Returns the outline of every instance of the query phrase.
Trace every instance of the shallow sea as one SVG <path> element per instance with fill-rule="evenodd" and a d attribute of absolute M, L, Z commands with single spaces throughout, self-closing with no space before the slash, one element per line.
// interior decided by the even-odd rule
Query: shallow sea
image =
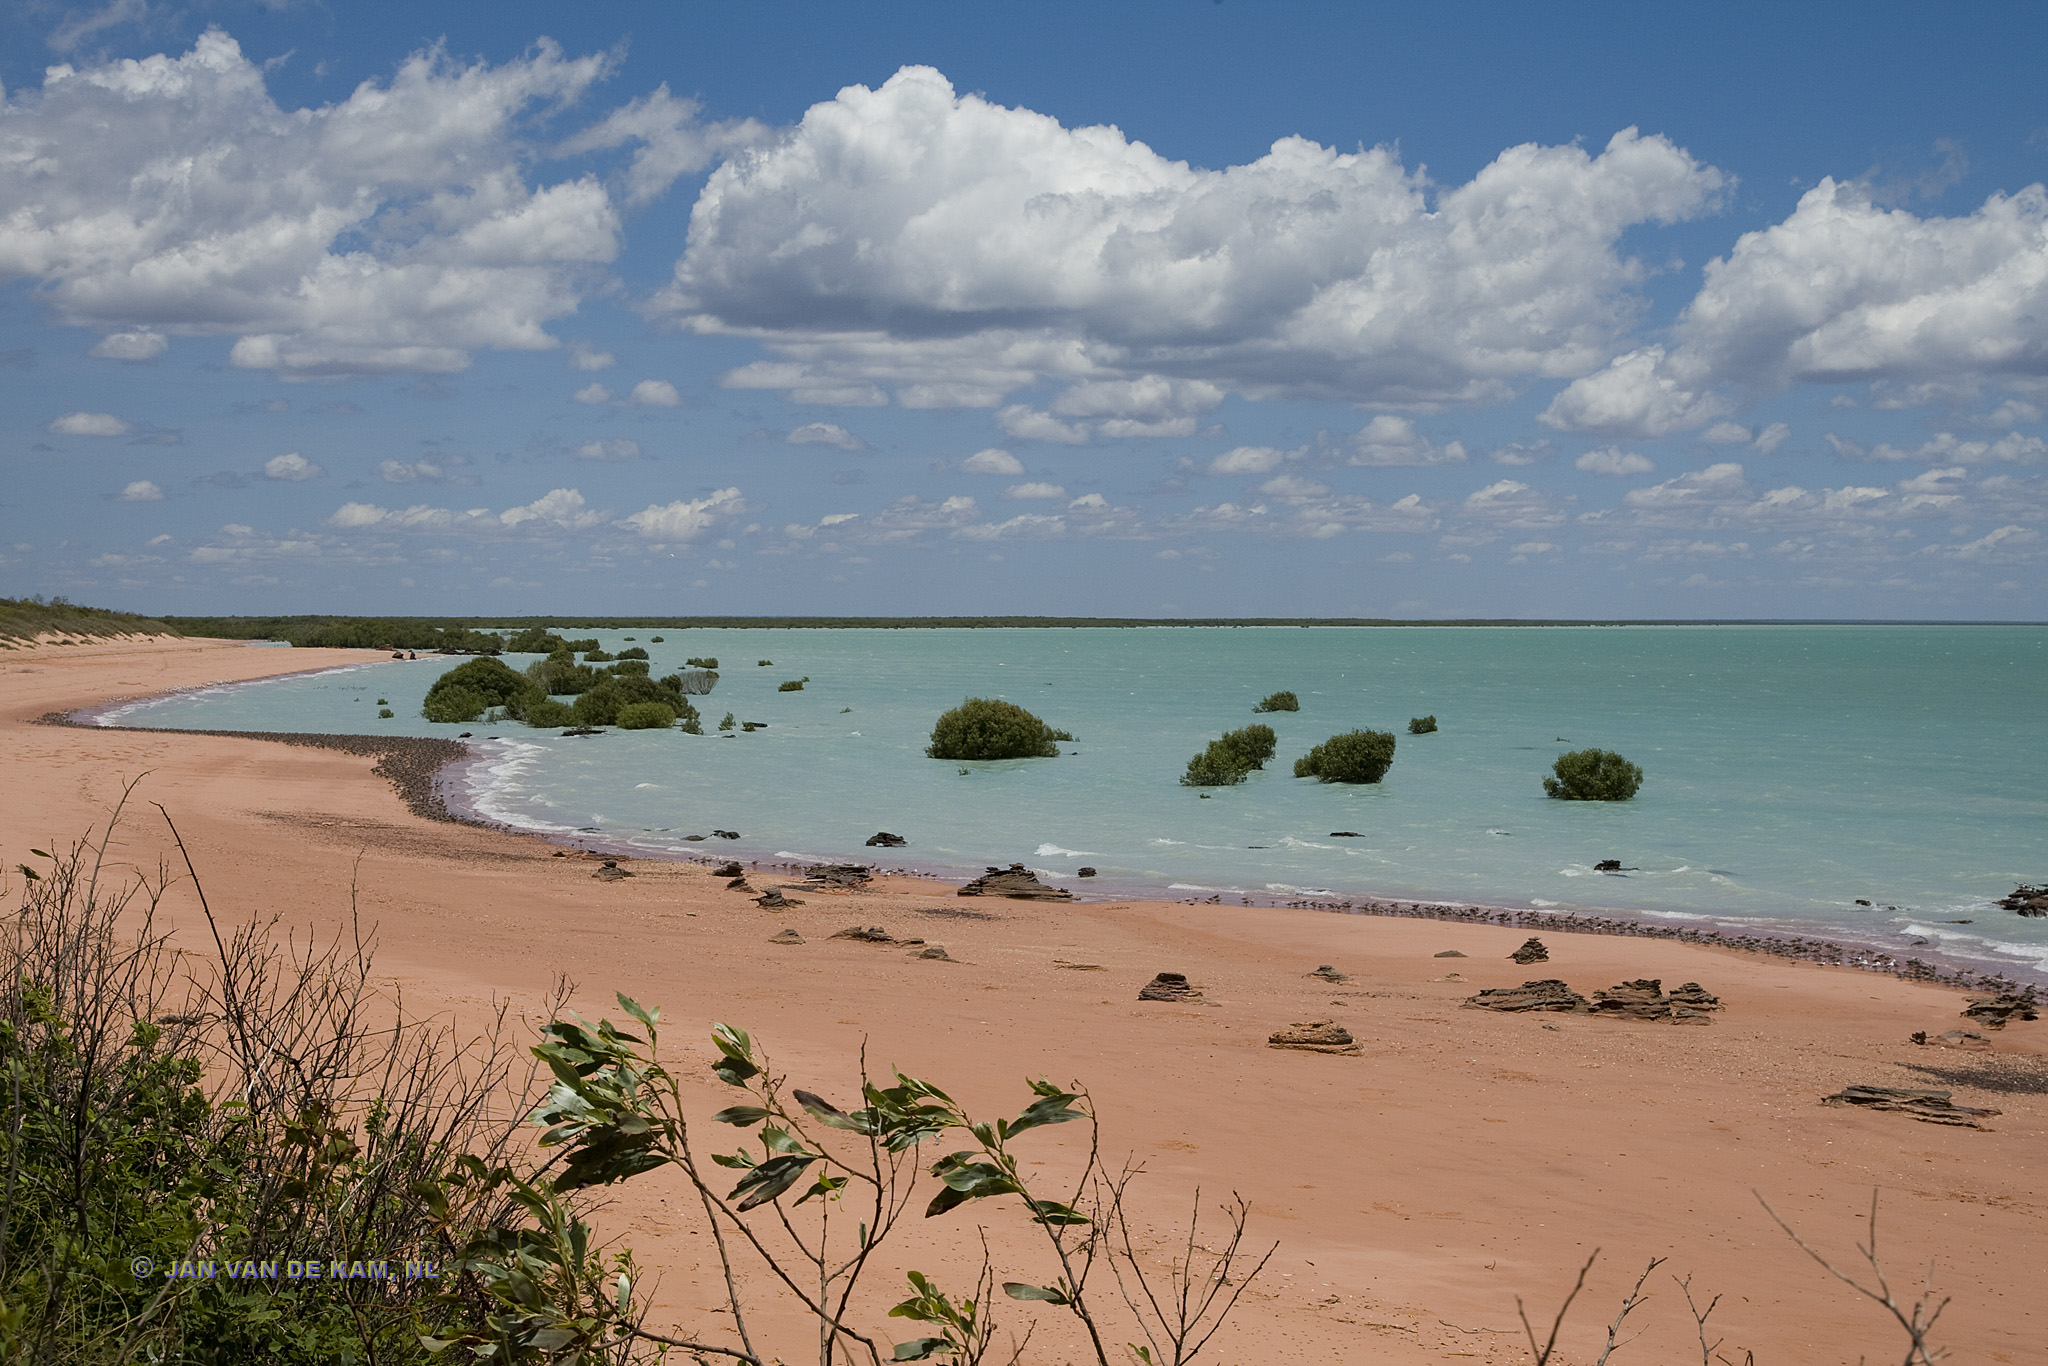
<path fill-rule="evenodd" d="M 509 826 L 649 853 L 855 859 L 951 874 L 1018 860 L 1077 893 L 1273 901 L 1375 897 L 1604 911 L 1830 937 L 2036 976 L 2048 973 L 2048 924 L 1992 905 L 2021 882 L 2048 882 L 2048 627 L 1716 626 L 1595 628 L 1266 628 L 564 631 L 649 648 L 659 675 L 700 654 L 721 660 L 721 681 L 701 704 L 706 734 L 616 731 L 581 739 L 504 724 L 434 725 L 418 715 L 425 688 L 454 661 L 391 662 L 184 693 L 107 712 L 103 723 L 171 727 L 497 737 L 454 783 L 458 802 Z M 1078 737 L 1058 759 L 957 765 L 923 757 L 934 717 L 971 694 L 1014 700 Z M 1292 759 L 1331 734 L 1363 726 L 1397 732 L 1397 758 L 1383 783 L 1358 788 L 1291 778 Z M 1640 796 L 1621 804 L 1549 801 L 1539 785 L 1559 752 L 1590 745 L 1621 751 L 1647 773 Z M 1268 722 L 1281 738 L 1277 760 L 1238 788 L 1187 789 L 1176 782 L 1188 759 L 1225 728 Z M 1254 717 L 1252 703 L 1280 688 L 1299 694 L 1301 711 Z M 907 849 L 867 850 L 862 841 L 880 829 L 907 836 Z M 727 710 L 766 729 L 720 735 L 713 728 Z M 1409 717 L 1436 715 L 1438 733 L 1409 737 Z M 741 831 L 740 842 L 685 840 L 716 828 Z M 1624 874 L 1595 873 L 1605 858 L 1620 859 Z"/>

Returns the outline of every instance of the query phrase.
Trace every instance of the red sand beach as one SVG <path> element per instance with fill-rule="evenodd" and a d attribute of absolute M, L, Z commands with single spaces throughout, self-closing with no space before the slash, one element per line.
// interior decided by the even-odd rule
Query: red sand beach
<path fill-rule="evenodd" d="M 2048 1361 L 2048 1301 L 2038 1286 L 2048 1251 L 2048 1021 L 2011 1024 L 1979 1052 L 1912 1044 L 1964 1024 L 1957 990 L 1693 944 L 1576 934 L 1547 936 L 1550 962 L 1526 969 L 1507 960 L 1525 930 L 1246 907 L 963 900 L 944 884 L 887 878 L 862 891 L 792 891 L 805 905 L 766 912 L 695 864 L 629 862 L 634 878 L 608 883 L 538 839 L 415 816 L 364 756 L 238 738 L 34 725 L 43 714 L 183 687 L 374 658 L 362 651 L 255 649 L 228 642 L 160 640 L 43 647 L 0 653 L 0 856 L 8 866 L 102 825 L 126 783 L 140 779 L 114 848 L 125 863 L 152 869 L 170 847 L 154 801 L 176 818 L 217 913 L 334 929 L 346 923 L 353 880 L 364 920 L 377 925 L 379 971 L 412 1011 L 479 1026 L 494 999 L 531 1012 L 565 973 L 585 1014 L 617 1014 L 615 989 L 660 1006 L 706 1114 L 730 1095 L 694 1064 L 713 1020 L 746 1026 L 799 1085 L 846 1096 L 860 1055 L 934 1081 L 980 1111 L 1014 1113 L 1027 1075 L 1085 1082 L 1102 1112 L 1105 1151 L 1146 1161 L 1133 1201 L 1160 1254 L 1198 1186 L 1207 1205 L 1238 1191 L 1253 1205 L 1252 1237 L 1281 1246 L 1205 1359 L 1221 1363 L 1526 1361 L 1515 1297 L 1545 1321 L 1594 1247 L 1603 1250 L 1564 1334 L 1565 1360 L 1591 1361 L 1621 1298 L 1649 1258 L 1667 1256 L 1618 1362 L 1696 1360 L 1695 1327 L 1670 1272 L 1723 1299 L 1711 1322 L 1727 1356 L 1776 1363 L 1895 1359 L 1904 1344 L 1882 1311 L 1835 1283 L 1769 1220 L 1759 1193 L 1812 1243 L 1850 1264 L 1874 1186 L 1883 1192 L 1880 1233 L 1894 1285 L 1915 1285 L 1928 1265 L 1951 1304 L 1935 1338 L 1966 1362 Z M 620 1190 L 594 1222 L 662 1272 L 654 1324 L 718 1332 L 717 1297 L 681 1182 L 657 1171 Z M 1535 977 L 1561 977 L 1583 994 L 1635 977 L 1699 982 L 1725 1004 L 1706 1026 L 1460 1009 L 1468 995 Z M 940 1274 L 983 1222 L 1003 1275 L 1042 1282 L 1051 1275 L 1016 1210 L 987 1205 L 905 1232 L 897 1264 Z M 1953 1089 L 1957 1103 L 2002 1111 L 1979 1130 L 1818 1104 L 1847 1084 Z M 1317 1018 L 1344 1024 L 1362 1045 L 1357 1057 L 1271 1050 L 1274 1029 Z M 954 962 L 828 936 L 854 923 L 944 945 Z M 1158 970 L 1186 972 L 1202 1002 L 1139 1002 L 1138 989 Z M 1060 1129 L 1019 1141 L 1056 1172 L 1073 1162 L 1075 1135 Z M 1053 1310 L 1029 1360 L 1073 1360 Z M 180 886 L 165 907 L 193 948 L 196 901 Z M 876 1281 L 875 1304 L 901 1297 L 895 1275 Z M 1307 975 L 1321 963 L 1350 975 L 1338 984 Z M 808 942 L 768 943 L 786 927 Z"/>

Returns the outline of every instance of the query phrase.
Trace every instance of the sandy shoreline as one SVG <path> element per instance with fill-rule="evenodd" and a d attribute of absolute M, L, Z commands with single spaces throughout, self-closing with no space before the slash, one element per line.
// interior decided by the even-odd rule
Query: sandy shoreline
<path fill-rule="evenodd" d="M 417 786 L 434 752 L 412 745 L 256 744 L 237 736 L 30 724 L 95 702 L 283 672 L 284 652 L 180 640 L 13 652 L 0 665 L 0 823 L 9 867 L 45 838 L 65 842 L 100 822 L 128 779 L 176 816 L 218 910 L 335 928 L 347 914 L 350 883 L 381 936 L 380 970 L 416 1008 L 472 1021 L 495 998 L 536 1003 L 558 972 L 581 982 L 578 1006 L 599 1014 L 616 987 L 664 1006 L 689 1057 L 713 1018 L 746 1024 L 800 1081 L 816 1077 L 840 1092 L 856 1051 L 929 1077 L 984 1109 L 1011 1109 L 1023 1074 L 1084 1078 L 1100 1099 L 1108 1145 L 1149 1158 L 1147 1219 L 1164 1229 L 1183 1215 L 1189 1189 L 1241 1190 L 1255 1207 L 1254 1232 L 1283 1246 L 1216 1347 L 1216 1362 L 1521 1360 L 1514 1296 L 1548 1312 L 1595 1245 L 1606 1250 L 1565 1333 L 1572 1360 L 1589 1359 L 1617 1300 L 1651 1255 L 1726 1297 L 1715 1326 L 1761 1361 L 1849 1361 L 1894 1351 L 1880 1313 L 1835 1287 L 1762 1215 L 1757 1190 L 1811 1239 L 1848 1256 L 1873 1185 L 1884 1190 L 1883 1237 L 1905 1282 L 1932 1258 L 1951 1305 L 1941 1339 L 1967 1361 L 2037 1361 L 2048 1327 L 2033 1268 L 2047 1250 L 2048 1022 L 2011 1025 L 1979 1052 L 1913 1046 L 1908 1036 L 1962 1025 L 1955 989 L 1643 934 L 1571 934 L 1549 918 L 1551 962 L 1526 970 L 1506 961 L 1527 925 L 1162 902 L 1052 904 L 960 901 L 930 882 L 885 877 L 871 892 L 791 891 L 804 905 L 766 914 L 691 863 L 628 862 L 636 877 L 608 885 L 536 838 L 428 819 L 396 798 L 378 763 Z M 1472 992 L 1555 976 L 1584 993 L 1638 976 L 1701 982 L 1727 1005 L 1707 1028 L 1458 1010 Z M 689 1327 L 711 1323 L 694 1244 L 651 1177 L 598 1222 L 666 1271 L 663 1307 Z M 1958 1102 L 2003 1110 L 1984 1132 L 1817 1105 L 1849 1083 L 1950 1088 Z M 1649 1334 L 1618 1360 L 1681 1360 L 1694 1327 L 1668 1284 L 1639 1322 Z M 1282 1053 L 1264 1047 L 1275 1027 L 1333 1017 L 1360 1037 L 1362 1057 Z M 828 937 L 852 922 L 945 944 L 953 964 Z M 1202 1004 L 1138 1003 L 1136 989 L 1159 969 L 1183 970 L 1206 991 Z M 159 829 L 131 815 L 116 848 L 145 868 L 164 850 Z M 367 662 L 369 651 L 291 651 L 293 668 Z M 1030 1261 L 1011 1218 L 989 1211 L 997 1252 Z M 1340 985 L 1306 975 L 1321 962 L 1350 974 Z M 768 944 L 786 926 L 809 943 Z"/>

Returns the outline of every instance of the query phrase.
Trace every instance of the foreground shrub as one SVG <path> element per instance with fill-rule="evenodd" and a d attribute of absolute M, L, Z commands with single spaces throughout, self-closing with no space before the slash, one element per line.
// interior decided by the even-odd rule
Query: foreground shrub
<path fill-rule="evenodd" d="M 1411 719 L 1408 724 L 1408 730 L 1411 735 L 1417 735 L 1436 732 L 1438 728 L 1436 718 L 1432 715 Z"/>
<path fill-rule="evenodd" d="M 1217 740 L 1211 742 L 1205 751 L 1190 760 L 1180 783 L 1187 786 L 1219 786 L 1240 784 L 1250 772 L 1260 769 L 1276 752 L 1277 738 L 1270 726 L 1254 725 L 1225 733 Z"/>
<path fill-rule="evenodd" d="M 610 666 L 607 672 L 620 676 L 632 674 L 647 675 L 651 674 L 651 666 L 648 660 L 641 658 L 629 658 L 622 656 L 617 662 Z"/>
<path fill-rule="evenodd" d="M 622 725 L 621 711 L 633 703 L 659 703 L 667 708 L 683 730 L 692 734 L 701 734 L 701 717 L 680 689 L 678 675 L 669 675 L 658 681 L 644 675 L 606 675 L 597 684 L 577 698 L 573 708 L 574 720 L 580 725 L 594 727 Z"/>
<path fill-rule="evenodd" d="M 677 718 L 676 711 L 666 703 L 658 701 L 645 701 L 625 704 L 617 712 L 616 724 L 619 729 L 627 730 L 672 728 Z"/>
<path fill-rule="evenodd" d="M 935 724 L 926 754 L 935 759 L 972 760 L 1057 757 L 1058 734 L 1039 718 L 1020 706 L 999 699 L 967 698 L 962 705 L 943 714 Z"/>
<path fill-rule="evenodd" d="M 646 648 L 634 647 L 619 651 L 617 657 L 620 661 L 638 660 L 647 661 L 652 658 Z"/>
<path fill-rule="evenodd" d="M 616 657 L 609 652 L 599 649 L 593 649 L 584 653 L 585 662 L 592 664 L 610 662 Z"/>
<path fill-rule="evenodd" d="M 577 695 L 594 685 L 599 675 L 597 670 L 589 666 L 576 663 L 572 655 L 563 652 L 554 654 L 529 666 L 524 673 L 541 694 L 552 696 Z"/>
<path fill-rule="evenodd" d="M 803 680 L 789 680 L 778 685 L 777 692 L 791 692 L 803 690 L 805 685 Z"/>
<path fill-rule="evenodd" d="M 1313 777 L 1325 783 L 1377 783 L 1384 777 L 1394 757 L 1396 741 L 1391 731 L 1355 730 L 1335 736 L 1315 747 L 1294 765 L 1294 777 Z"/>
<path fill-rule="evenodd" d="M 1572 800 L 1621 801 L 1634 797 L 1643 782 L 1643 771 L 1617 753 L 1594 748 L 1564 753 L 1554 764 L 1554 777 L 1543 779 L 1545 795 L 1555 799 Z"/>
<path fill-rule="evenodd" d="M 473 659 L 442 674 L 429 689 L 423 702 L 422 714 L 429 720 L 443 723 L 475 721 L 492 707 L 508 706 L 532 687 L 527 677 L 496 659 L 487 656 Z"/>
<path fill-rule="evenodd" d="M 1270 695 L 1255 705 L 1253 709 L 1255 713 L 1290 712 L 1298 712 L 1300 708 L 1298 698 L 1293 691 L 1281 691 Z"/>
<path fill-rule="evenodd" d="M 731 731 L 736 724 L 734 712 L 727 712 L 719 723 L 717 729 L 722 732 Z"/>
<path fill-rule="evenodd" d="M 571 705 L 549 697 L 540 697 L 527 702 L 522 708 L 519 719 L 531 726 L 539 728 L 553 728 L 573 726 L 576 722 L 576 715 Z"/>

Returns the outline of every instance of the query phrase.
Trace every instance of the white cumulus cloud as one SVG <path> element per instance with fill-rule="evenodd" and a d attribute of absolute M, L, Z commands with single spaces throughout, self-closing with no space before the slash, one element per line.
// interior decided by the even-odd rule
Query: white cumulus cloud
<path fill-rule="evenodd" d="M 114 437 L 126 435 L 132 430 L 130 423 L 113 414 L 78 411 L 62 415 L 48 424 L 48 430 L 59 435 Z"/>
<path fill-rule="evenodd" d="M 580 459 L 603 462 L 624 462 L 640 459 L 641 449 L 638 443 L 629 439 L 615 438 L 587 442 L 575 448 L 575 455 Z"/>
<path fill-rule="evenodd" d="M 802 425 L 791 431 L 786 439 L 791 445 L 825 445 L 848 451 L 858 451 L 866 448 L 866 443 L 843 426 L 833 423 L 815 422 Z"/>
<path fill-rule="evenodd" d="M 721 520 L 744 510 L 744 501 L 738 488 L 729 486 L 701 499 L 674 501 L 664 505 L 652 505 L 622 520 L 621 525 L 629 527 L 651 540 L 667 542 L 686 542 L 694 539 L 713 527 Z"/>
<path fill-rule="evenodd" d="M 279 455 L 266 461 L 263 468 L 265 477 L 273 480 L 288 481 L 304 481 L 318 478 L 325 474 L 323 467 L 295 452 Z"/>
<path fill-rule="evenodd" d="M 1021 440 L 1035 440 L 1077 445 L 1086 443 L 1090 437 L 1086 423 L 1066 423 L 1049 413 L 1033 409 L 1029 405 L 1017 404 L 1003 408 L 997 415 L 997 422 L 1004 432 Z"/>
<path fill-rule="evenodd" d="M 1006 488 L 1003 497 L 1012 500 L 1043 500 L 1062 499 L 1067 496 L 1065 489 L 1059 485 L 1043 482 L 1030 482 Z"/>
<path fill-rule="evenodd" d="M 1250 164 L 1209 171 L 1167 159 L 1111 127 L 1066 128 L 1047 116 L 958 93 L 937 70 L 906 66 L 877 90 L 853 85 L 812 108 L 787 136 L 716 168 L 694 208 L 689 245 L 660 304 L 696 330 L 761 336 L 782 357 L 727 381 L 800 393 L 887 386 L 981 404 L 1044 379 L 1074 385 L 1053 412 L 1131 424 L 1124 435 L 1183 430 L 1200 405 L 1225 392 L 1366 402 L 1437 402 L 1500 395 L 1519 377 L 1580 375 L 1605 360 L 1636 310 L 1638 269 L 1616 246 L 1631 226 L 1690 218 L 1714 208 L 1728 180 L 1663 138 L 1625 129 L 1602 147 L 1510 147 L 1463 186 L 1435 187 L 1386 147 L 1344 152 L 1291 136 Z"/>
<path fill-rule="evenodd" d="M 592 382 L 574 393 L 572 397 L 578 402 L 591 405 L 600 405 L 610 402 L 613 396 L 612 392 L 602 383 Z"/>
<path fill-rule="evenodd" d="M 1624 476 L 1647 473 L 1655 468 L 1654 463 L 1639 453 L 1625 452 L 1616 447 L 1611 446 L 1585 452 L 1574 461 L 1575 467 L 1583 471 L 1610 476 Z M 1745 431 L 1742 439 L 1746 441 L 1749 434 Z"/>
<path fill-rule="evenodd" d="M 165 496 L 161 488 L 150 480 L 139 480 L 127 484 L 118 496 L 120 501 L 136 502 L 162 501 Z"/>
<path fill-rule="evenodd" d="M 147 328 L 107 334 L 92 348 L 90 354 L 95 357 L 131 362 L 144 362 L 155 359 L 168 349 L 168 339 L 161 333 Z"/>
<path fill-rule="evenodd" d="M 1012 476 L 1025 474 L 1024 465 L 1010 452 L 997 448 L 987 448 L 967 457 L 962 463 L 962 470 L 969 473 Z"/>
<path fill-rule="evenodd" d="M 537 107 L 559 109 L 581 98 L 612 64 L 607 56 L 571 58 L 543 39 L 527 55 L 499 65 L 457 62 L 438 49 L 414 53 L 387 81 L 366 80 L 341 101 L 309 108 L 283 108 L 231 36 L 209 29 L 183 54 L 48 67 L 40 87 L 7 92 L 0 109 L 0 280 L 29 279 L 63 323 L 113 330 L 103 355 L 151 348 L 154 335 L 235 335 L 232 364 L 299 375 L 392 371 L 457 372 L 475 347 L 533 350 L 555 345 L 544 326 L 576 308 L 582 274 L 618 252 L 620 220 L 605 186 L 589 175 L 532 185 L 527 176 L 540 159 L 528 141 L 524 117 Z"/>
<path fill-rule="evenodd" d="M 1456 440 L 1439 447 L 1419 434 L 1412 420 L 1391 414 L 1380 414 L 1350 438 L 1349 464 L 1364 466 L 1420 466 L 1461 463 L 1466 459 L 1466 451 Z"/>
<path fill-rule="evenodd" d="M 680 396 L 674 386 L 667 381 L 650 379 L 641 381 L 634 386 L 630 395 L 630 401 L 641 406 L 662 407 L 676 407 L 680 402 Z"/>

